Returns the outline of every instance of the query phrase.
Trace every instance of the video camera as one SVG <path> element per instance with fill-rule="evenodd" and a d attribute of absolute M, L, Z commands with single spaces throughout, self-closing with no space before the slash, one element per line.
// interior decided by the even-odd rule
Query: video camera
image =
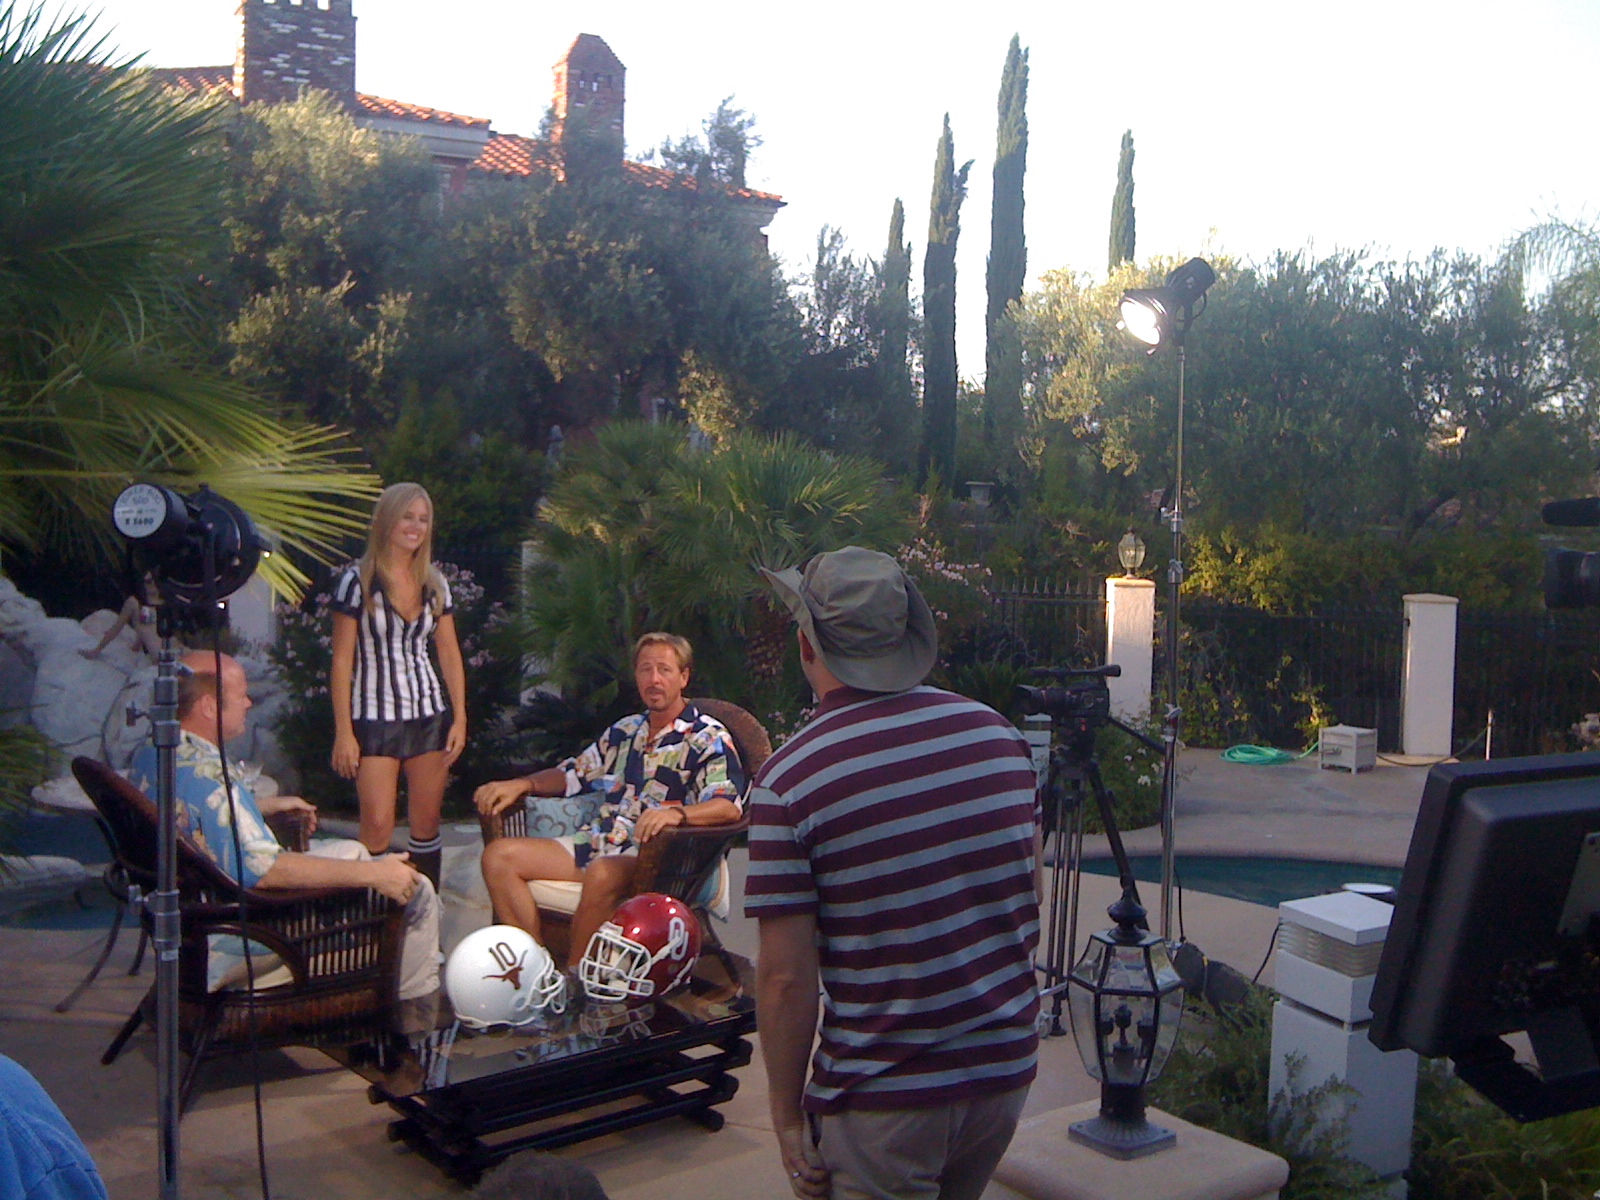
<path fill-rule="evenodd" d="M 1550 609 L 1600 607 L 1600 553 L 1579 551 L 1555 546 L 1544 551 L 1543 590 L 1546 607 Z M 1589 497 L 1551 502 L 1543 505 L 1542 518 L 1546 524 L 1559 527 L 1600 527 L 1600 498 Z"/>
<path fill-rule="evenodd" d="M 1034 673 L 1063 681 L 1063 686 L 1037 687 L 1017 684 L 1016 693 L 1024 713 L 1049 715 L 1056 722 L 1083 722 L 1097 726 L 1109 719 L 1111 712 L 1108 679 L 1121 676 L 1121 665 L 1107 664 L 1099 667 L 1083 669 L 1038 668 Z"/>

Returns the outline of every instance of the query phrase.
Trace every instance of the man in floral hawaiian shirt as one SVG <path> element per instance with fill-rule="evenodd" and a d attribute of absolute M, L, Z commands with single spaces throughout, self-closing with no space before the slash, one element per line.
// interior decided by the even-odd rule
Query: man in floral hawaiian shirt
<path fill-rule="evenodd" d="M 484 784 L 474 796 L 481 813 L 497 813 L 531 795 L 557 797 L 598 790 L 604 794 L 596 820 L 586 831 L 569 838 L 499 838 L 485 849 L 482 866 L 497 921 L 517 926 L 540 938 L 539 913 L 526 884 L 533 880 L 582 882 L 581 899 L 573 916 L 570 965 L 577 966 L 592 936 L 628 892 L 637 866 L 636 849 L 663 830 L 682 825 L 716 826 L 739 820 L 745 777 L 727 728 L 683 699 L 693 661 L 688 640 L 667 633 L 648 633 L 634 647 L 635 681 L 647 711 L 621 720 L 578 756 L 529 776 Z"/>
<path fill-rule="evenodd" d="M 363 886 L 408 906 L 398 999 L 405 1000 L 431 995 L 439 986 L 439 902 L 431 884 L 410 866 L 404 853 L 373 858 L 358 841 L 334 840 L 317 842 L 309 854 L 284 850 L 266 824 L 262 814 L 296 810 L 310 813 L 314 825 L 316 808 L 300 797 L 284 796 L 258 799 L 231 762 L 228 772 L 233 804 L 223 782 L 222 743 L 242 734 L 251 703 L 244 671 L 235 659 L 221 655 L 221 685 L 219 690 L 216 655 L 192 651 L 182 659 L 188 673 L 179 680 L 180 741 L 175 753 L 178 828 L 224 872 L 249 888 L 280 889 Z M 234 982 L 242 973 L 242 947 L 237 938 L 213 938 L 208 974 L 214 987 Z M 137 754 L 128 775 L 131 782 L 152 797 L 156 793 L 157 759 L 154 744 L 147 744 Z M 255 946 L 251 954 L 266 954 Z"/>

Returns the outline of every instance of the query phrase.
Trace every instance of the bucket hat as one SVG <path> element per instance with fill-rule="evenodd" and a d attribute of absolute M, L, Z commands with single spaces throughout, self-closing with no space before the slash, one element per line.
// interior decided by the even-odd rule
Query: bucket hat
<path fill-rule="evenodd" d="M 902 691 L 919 685 L 931 669 L 937 657 L 937 636 L 932 613 L 917 587 L 895 559 L 881 552 L 851 546 L 812 557 L 802 568 L 762 572 L 822 658 L 825 665 L 844 685 L 879 692 Z"/>

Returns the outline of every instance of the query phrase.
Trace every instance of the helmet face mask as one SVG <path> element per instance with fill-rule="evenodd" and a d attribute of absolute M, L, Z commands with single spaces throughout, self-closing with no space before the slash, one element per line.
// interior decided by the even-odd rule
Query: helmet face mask
<path fill-rule="evenodd" d="M 658 893 L 645 893 L 625 901 L 591 938 L 580 964 L 580 977 L 586 994 L 592 999 L 609 1002 L 662 997 L 687 983 L 700 953 L 699 919 L 680 900 Z"/>
<path fill-rule="evenodd" d="M 568 998 L 566 977 L 556 966 L 547 950 L 520 928 L 495 924 L 468 935 L 452 952 L 445 968 L 445 986 L 458 1021 L 477 1030 L 498 1025 L 524 1025 L 544 1014 L 560 1014 L 565 1010 Z"/>

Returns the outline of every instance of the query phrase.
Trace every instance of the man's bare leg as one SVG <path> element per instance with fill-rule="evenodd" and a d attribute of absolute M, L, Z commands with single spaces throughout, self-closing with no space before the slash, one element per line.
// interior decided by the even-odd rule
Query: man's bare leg
<path fill-rule="evenodd" d="M 638 865 L 637 857 L 617 855 L 591 859 L 582 875 L 583 885 L 580 901 L 572 920 L 572 935 L 569 954 L 569 968 L 578 966 L 593 935 L 611 916 L 631 887 Z"/>
<path fill-rule="evenodd" d="M 585 878 L 577 867 L 572 853 L 556 841 L 544 838 L 500 838 L 485 847 L 480 867 L 492 902 L 496 922 L 521 927 L 538 941 L 541 933 L 537 907 L 527 887 L 528 881 L 537 879 L 580 882 Z"/>

